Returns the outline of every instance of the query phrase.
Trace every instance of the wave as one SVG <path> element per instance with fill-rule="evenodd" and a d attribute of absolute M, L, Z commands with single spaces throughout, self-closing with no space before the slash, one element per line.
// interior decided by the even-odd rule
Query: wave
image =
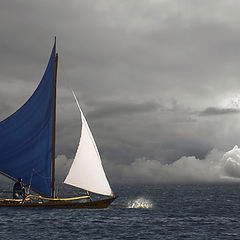
<path fill-rule="evenodd" d="M 151 201 L 142 197 L 141 197 L 139 198 L 138 198 L 134 200 L 128 202 L 128 208 L 144 208 L 148 209 L 153 207 L 153 205 Z"/>

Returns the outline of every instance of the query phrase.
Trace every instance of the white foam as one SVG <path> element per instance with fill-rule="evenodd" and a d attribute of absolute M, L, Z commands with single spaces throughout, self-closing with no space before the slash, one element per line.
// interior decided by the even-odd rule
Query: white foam
<path fill-rule="evenodd" d="M 153 206 L 152 202 L 149 200 L 145 199 L 141 197 L 139 198 L 138 198 L 135 200 L 128 202 L 128 208 L 152 208 Z"/>

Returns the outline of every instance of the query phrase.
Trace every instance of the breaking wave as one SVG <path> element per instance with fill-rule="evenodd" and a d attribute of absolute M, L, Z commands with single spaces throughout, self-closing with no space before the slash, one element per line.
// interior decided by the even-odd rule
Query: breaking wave
<path fill-rule="evenodd" d="M 138 198 L 135 200 L 128 202 L 128 208 L 152 208 L 153 206 L 152 202 L 149 200 L 145 199 L 141 197 L 139 198 Z"/>

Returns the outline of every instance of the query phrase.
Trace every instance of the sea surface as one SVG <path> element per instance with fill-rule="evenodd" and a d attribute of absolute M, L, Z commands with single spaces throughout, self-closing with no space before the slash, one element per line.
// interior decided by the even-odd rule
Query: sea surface
<path fill-rule="evenodd" d="M 240 185 L 236 184 L 198 185 L 182 185 L 166 184 L 164 185 L 133 185 L 129 186 L 117 185 L 113 186 L 114 192 L 120 197 L 107 209 L 98 210 L 68 209 L 39 209 L 35 208 L 29 209 L 0 208 L 0 239 L 91 239 L 181 239 L 225 239 L 240 239 Z"/>

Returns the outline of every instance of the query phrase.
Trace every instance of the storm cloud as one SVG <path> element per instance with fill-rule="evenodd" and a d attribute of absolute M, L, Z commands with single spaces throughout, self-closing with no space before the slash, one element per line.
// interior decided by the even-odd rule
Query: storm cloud
<path fill-rule="evenodd" d="M 136 182 L 143 179 L 150 182 L 149 177 L 155 171 L 159 173 L 155 181 L 162 181 L 166 173 L 171 173 L 181 165 L 200 178 L 194 169 L 198 169 L 203 175 L 208 162 L 213 153 L 224 153 L 236 145 L 240 145 L 239 106 L 240 73 L 240 33 L 239 29 L 240 19 L 239 12 L 240 2 L 236 0 L 195 0 L 160 0 L 132 0 L 128 1 L 102 0 L 65 1 L 61 0 L 42 1 L 28 0 L 13 1 L 1 0 L 0 8 L 0 121 L 18 109 L 31 95 L 40 81 L 48 60 L 55 36 L 57 36 L 57 47 L 59 54 L 57 117 L 57 156 L 61 166 L 74 156 L 78 145 L 81 124 L 79 114 L 70 90 L 75 91 L 95 138 L 106 169 L 111 179 L 125 178 Z M 217 170 L 210 179 L 216 180 Z M 130 170 L 134 172 L 134 179 L 129 175 Z"/>
<path fill-rule="evenodd" d="M 208 108 L 204 110 L 201 113 L 200 111 L 200 116 L 205 116 L 218 115 L 229 114 L 233 114 L 240 113 L 239 109 L 231 108 L 220 108 L 212 107 L 208 107 Z"/>

